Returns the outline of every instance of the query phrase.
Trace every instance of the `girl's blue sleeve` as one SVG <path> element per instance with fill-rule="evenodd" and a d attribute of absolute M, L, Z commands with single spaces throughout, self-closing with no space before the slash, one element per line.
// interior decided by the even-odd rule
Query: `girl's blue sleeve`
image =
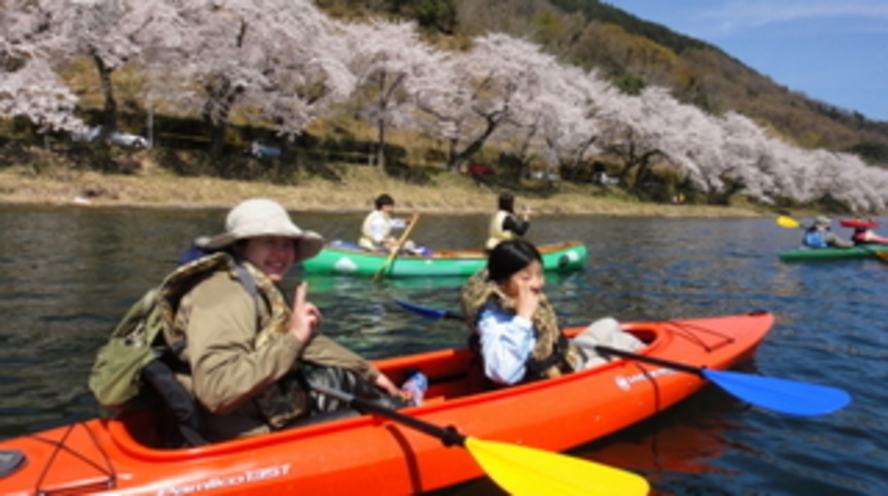
<path fill-rule="evenodd" d="M 485 375 L 494 382 L 510 385 L 520 382 L 524 377 L 526 370 L 526 363 L 535 345 L 535 340 L 532 322 L 526 318 L 505 312 L 496 308 L 488 307 L 481 311 L 477 327 L 480 337 L 482 354 L 484 361 Z"/>

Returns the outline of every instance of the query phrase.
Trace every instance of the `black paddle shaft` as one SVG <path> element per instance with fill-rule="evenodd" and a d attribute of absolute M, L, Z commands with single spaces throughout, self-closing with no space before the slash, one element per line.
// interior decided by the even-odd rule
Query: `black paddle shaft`
<path fill-rule="evenodd" d="M 635 360 L 654 364 L 681 371 L 692 373 L 704 378 L 703 368 L 670 361 L 645 355 L 638 354 L 603 345 L 596 345 L 595 349 L 601 353 L 614 355 Z"/>
<path fill-rule="evenodd" d="M 370 412 L 400 423 L 419 431 L 440 439 L 445 446 L 464 446 L 466 437 L 457 431 L 454 427 L 450 426 L 443 428 L 407 415 L 402 414 L 396 411 L 378 404 L 370 400 L 358 397 L 342 391 L 318 385 L 311 384 L 312 389 L 346 402 L 360 410 Z"/>

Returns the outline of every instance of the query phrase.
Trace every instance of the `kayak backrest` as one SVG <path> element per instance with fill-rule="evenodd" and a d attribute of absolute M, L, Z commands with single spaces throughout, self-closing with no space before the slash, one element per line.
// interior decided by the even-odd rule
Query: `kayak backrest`
<path fill-rule="evenodd" d="M 153 448 L 182 448 L 210 444 L 204 436 L 204 422 L 200 407 L 194 398 L 176 377 L 175 373 L 165 357 L 151 361 L 142 368 L 140 375 L 143 385 L 138 396 L 127 402 L 120 410 L 120 418 L 124 420 L 134 438 L 138 439 L 140 443 Z"/>
<path fill-rule="evenodd" d="M 145 384 L 150 387 L 150 396 L 153 401 L 150 407 L 158 410 L 161 415 L 156 424 L 159 430 L 157 437 L 161 447 L 171 448 L 201 446 L 209 443 L 204 436 L 204 424 L 201 410 L 196 400 L 177 379 L 173 370 L 166 360 L 160 358 L 151 361 L 143 367 L 141 374 Z M 138 406 L 130 406 L 130 408 L 141 408 Z"/>

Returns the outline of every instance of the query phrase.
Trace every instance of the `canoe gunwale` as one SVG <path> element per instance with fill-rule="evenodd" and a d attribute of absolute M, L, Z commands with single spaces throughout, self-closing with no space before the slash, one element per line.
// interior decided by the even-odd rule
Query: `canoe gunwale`
<path fill-rule="evenodd" d="M 386 274 L 387 278 L 440 277 L 447 276 L 468 277 L 485 266 L 487 258 L 483 250 L 439 250 L 431 256 L 405 254 L 397 256 L 388 267 Z M 388 258 L 388 254 L 371 252 L 345 247 L 326 245 L 318 255 L 302 262 L 302 267 L 307 273 L 358 276 L 376 275 Z M 571 241 L 562 243 L 538 246 L 543 260 L 543 268 L 548 272 L 566 272 L 582 269 L 588 256 L 588 250 L 583 242 Z M 446 256 L 450 254 L 460 256 Z"/>

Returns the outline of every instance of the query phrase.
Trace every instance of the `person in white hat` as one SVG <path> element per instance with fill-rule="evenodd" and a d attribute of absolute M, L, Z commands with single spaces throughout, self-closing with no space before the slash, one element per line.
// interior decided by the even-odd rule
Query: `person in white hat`
<path fill-rule="evenodd" d="M 831 230 L 831 219 L 823 215 L 816 217 L 812 225 L 806 229 L 802 239 L 802 246 L 806 248 L 811 248 L 815 249 L 831 247 L 842 248 L 848 248 L 853 246 L 853 242 L 843 239 L 835 234 Z"/>
<path fill-rule="evenodd" d="M 285 428 L 305 417 L 321 411 L 319 404 L 335 409 L 328 401 L 316 398 L 306 383 L 307 370 L 334 369 L 344 384 L 332 383 L 345 389 L 362 381 L 371 390 L 378 388 L 381 398 L 396 397 L 400 392 L 390 379 L 361 357 L 329 338 L 316 334 L 322 316 L 318 308 L 306 300 L 307 284 L 298 285 L 290 307 L 275 283 L 281 281 L 292 266 L 317 254 L 323 245 L 323 238 L 316 233 L 302 230 L 294 224 L 283 206 L 269 199 L 250 199 L 239 204 L 227 214 L 224 233 L 195 240 L 196 245 L 207 251 L 229 253 L 237 270 L 215 270 L 182 296 L 175 316 L 173 329 L 165 333 L 168 343 L 188 343 L 175 354 L 190 366 L 190 384 L 192 393 L 202 407 L 208 438 L 215 441 Z M 244 284 L 241 267 L 249 273 L 250 284 Z M 192 263 L 206 263 L 207 258 Z"/>

